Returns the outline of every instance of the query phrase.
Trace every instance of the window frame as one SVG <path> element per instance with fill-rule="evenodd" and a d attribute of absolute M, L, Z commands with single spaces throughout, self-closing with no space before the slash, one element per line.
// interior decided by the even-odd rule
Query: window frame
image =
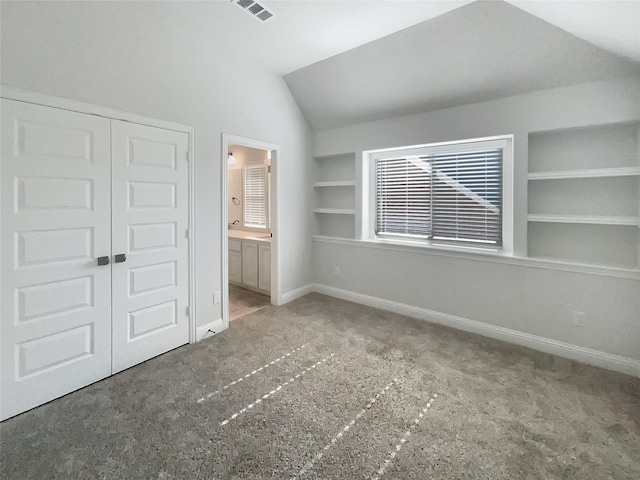
<path fill-rule="evenodd" d="M 444 249 L 472 252 L 493 253 L 501 255 L 513 255 L 513 213 L 514 209 L 513 188 L 513 135 L 494 136 L 391 148 L 363 151 L 363 194 L 362 235 L 364 239 L 384 244 L 413 246 L 418 247 Z M 439 240 L 410 235 L 390 234 L 377 235 L 375 231 L 377 218 L 377 182 L 376 161 L 380 159 L 389 159 L 404 156 L 417 156 L 429 154 L 458 153 L 475 150 L 479 148 L 502 148 L 502 244 L 498 246 L 472 242 Z"/>

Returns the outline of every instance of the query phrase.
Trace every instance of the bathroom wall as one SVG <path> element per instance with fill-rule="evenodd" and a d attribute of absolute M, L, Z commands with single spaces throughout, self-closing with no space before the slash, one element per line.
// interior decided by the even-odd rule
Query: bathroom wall
<path fill-rule="evenodd" d="M 228 150 L 233 154 L 234 162 L 228 164 L 227 188 L 228 221 L 230 229 L 257 230 L 264 233 L 264 229 L 255 229 L 244 227 L 243 222 L 244 201 L 243 194 L 243 167 L 250 165 L 259 165 L 261 164 L 270 165 L 267 151 L 238 145 L 234 144 L 230 144 Z M 238 220 L 238 224 L 233 224 L 234 220 Z M 267 189 L 270 183 L 270 173 Z M 234 204 L 234 197 L 238 200 Z"/>

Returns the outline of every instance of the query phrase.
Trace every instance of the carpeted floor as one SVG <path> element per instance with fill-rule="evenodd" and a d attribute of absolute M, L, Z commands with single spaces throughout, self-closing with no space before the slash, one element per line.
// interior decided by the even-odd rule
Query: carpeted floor
<path fill-rule="evenodd" d="M 4 479 L 284 479 L 295 478 L 350 479 L 617 479 L 640 479 L 640 380 L 373 309 L 314 294 L 279 308 L 268 306 L 233 322 L 229 330 L 205 341 L 176 350 L 7 421 L 0 426 L 0 477 Z"/>
<path fill-rule="evenodd" d="M 229 320 L 231 321 L 258 310 L 266 306 L 271 304 L 270 296 L 256 292 L 234 285 L 229 284 Z"/>

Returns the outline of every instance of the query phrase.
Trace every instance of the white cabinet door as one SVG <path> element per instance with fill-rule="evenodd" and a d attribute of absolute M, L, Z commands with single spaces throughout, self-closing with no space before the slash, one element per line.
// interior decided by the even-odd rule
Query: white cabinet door
<path fill-rule="evenodd" d="M 110 198 L 109 119 L 3 99 L 1 103 L 1 158 L 0 167 L 1 189 L 0 348 L 0 418 L 5 419 L 105 377 L 111 374 L 111 264 L 98 266 L 97 257 L 109 257 L 111 249 Z"/>
<path fill-rule="evenodd" d="M 233 283 L 240 284 L 242 283 L 242 241 L 235 239 L 228 239 L 229 261 L 229 281 Z"/>
<path fill-rule="evenodd" d="M 240 251 L 235 251 L 229 250 L 229 281 L 238 284 L 242 283 L 242 255 Z"/>
<path fill-rule="evenodd" d="M 113 373 L 119 371 L 189 342 L 188 303 L 188 247 L 187 232 L 188 226 L 188 134 L 118 121 L 112 121 L 112 160 L 113 192 L 112 196 L 113 246 Z M 126 255 L 126 261 L 118 262 L 116 255 Z"/>
<path fill-rule="evenodd" d="M 253 288 L 258 288 L 258 251 L 257 244 L 252 242 L 242 242 L 242 283 Z"/>
<path fill-rule="evenodd" d="M 270 245 L 259 244 L 259 289 L 270 293 L 271 287 L 271 256 Z"/>

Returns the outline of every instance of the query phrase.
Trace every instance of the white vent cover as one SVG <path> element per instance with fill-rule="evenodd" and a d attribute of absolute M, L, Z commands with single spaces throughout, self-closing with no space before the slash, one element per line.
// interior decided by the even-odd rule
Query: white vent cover
<path fill-rule="evenodd" d="M 274 16 L 274 13 L 266 8 L 262 3 L 259 3 L 252 0 L 236 0 L 235 3 L 243 9 L 249 13 L 255 18 L 263 22 L 268 20 Z"/>

